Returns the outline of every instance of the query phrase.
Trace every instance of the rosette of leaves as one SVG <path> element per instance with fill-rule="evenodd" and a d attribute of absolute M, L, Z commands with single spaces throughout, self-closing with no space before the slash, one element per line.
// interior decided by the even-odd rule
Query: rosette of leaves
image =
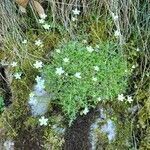
<path fill-rule="evenodd" d="M 64 43 L 59 46 L 58 49 L 53 52 L 51 64 L 47 65 L 43 68 L 43 71 L 46 83 L 46 90 L 49 92 L 54 94 L 54 99 L 50 100 L 57 105 L 62 108 L 63 113 L 68 117 L 69 121 L 73 121 L 79 113 L 84 112 L 86 107 L 86 111 L 93 107 L 96 107 L 99 101 L 106 102 L 104 101 L 115 100 L 117 95 L 124 92 L 127 86 L 127 84 L 129 73 L 127 66 L 127 61 L 125 55 L 123 54 L 123 50 L 119 49 L 118 45 L 112 42 L 100 43 L 96 47 L 92 46 L 94 51 L 88 51 L 87 46 L 77 41 L 73 41 Z M 61 75 L 56 74 L 56 68 L 59 68 L 62 67 L 63 71 Z M 80 73 L 81 78 L 77 78 L 75 75 L 77 72 Z M 63 60 L 67 57 L 67 62 Z M 95 70 L 95 66 L 100 69 Z M 92 79 L 95 78 L 95 80 Z"/>

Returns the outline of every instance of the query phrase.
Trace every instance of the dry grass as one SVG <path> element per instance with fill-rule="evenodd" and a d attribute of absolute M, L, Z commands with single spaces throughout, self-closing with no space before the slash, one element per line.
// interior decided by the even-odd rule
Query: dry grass
<path fill-rule="evenodd" d="M 145 73 L 147 70 L 149 51 L 148 42 L 150 39 L 150 19 L 149 15 L 150 9 L 150 5 L 149 0 L 142 1 L 140 0 L 135 1 L 129 0 L 122 0 L 118 1 L 110 0 L 91 0 L 93 1 L 85 0 L 79 0 L 81 1 L 73 0 L 63 0 L 63 3 L 59 0 L 43 0 L 42 2 L 46 7 L 46 13 L 50 14 L 52 18 L 52 23 L 56 24 L 58 23 L 62 25 L 72 36 L 74 34 L 74 26 L 71 20 L 72 14 L 73 9 L 77 8 L 81 11 L 81 15 L 79 15 L 80 22 L 84 23 L 86 26 L 85 18 L 88 18 L 88 23 L 92 21 L 92 15 L 100 21 L 102 16 L 107 20 L 112 19 L 113 23 L 113 29 L 114 31 L 109 34 L 113 35 L 115 30 L 119 31 L 121 33 L 119 37 L 119 41 L 120 45 L 130 42 L 130 40 L 134 40 L 135 46 L 139 48 L 143 51 L 145 56 L 140 66 L 144 65 L 144 69 L 140 71 L 144 72 L 142 80 L 143 81 Z M 0 37 L 2 42 L 2 35 L 5 42 L 5 49 L 11 51 L 8 45 L 14 45 L 14 50 L 17 46 L 24 51 L 23 47 L 20 45 L 20 41 L 25 38 L 25 36 L 20 26 L 22 24 L 29 29 L 31 24 L 27 24 L 18 12 L 17 9 L 16 4 L 10 0 L 3 0 L 0 6 L 0 14 L 2 14 L 0 20 L 1 20 L 0 24 L 1 24 L 0 32 L 1 36 Z M 32 8 L 32 5 L 30 4 L 32 14 L 29 15 L 30 19 L 37 20 L 36 14 Z M 114 16 L 118 16 L 118 18 L 114 18 Z M 77 22 L 76 23 L 77 25 L 81 25 Z M 20 55 L 17 50 L 17 55 Z M 23 57 L 19 56 L 21 58 Z"/>

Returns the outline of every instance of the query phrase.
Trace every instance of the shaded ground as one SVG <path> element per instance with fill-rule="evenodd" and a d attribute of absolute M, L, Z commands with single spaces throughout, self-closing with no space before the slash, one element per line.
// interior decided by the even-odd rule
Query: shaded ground
<path fill-rule="evenodd" d="M 100 113 L 95 109 L 94 111 L 93 109 L 86 115 L 77 117 L 77 118 L 70 127 L 67 128 L 65 134 L 65 141 L 64 148 L 62 149 L 67 150 L 89 150 L 93 147 L 92 146 L 89 139 L 90 135 L 90 127 L 91 125 L 94 121 L 98 115 Z"/>
<path fill-rule="evenodd" d="M 5 67 L 0 65 L 0 93 L 1 91 L 4 99 L 5 106 L 8 106 L 12 103 L 11 100 L 12 95 L 11 90 L 9 84 L 9 82 L 6 76 L 5 69 L 6 69 L 6 65 Z"/>

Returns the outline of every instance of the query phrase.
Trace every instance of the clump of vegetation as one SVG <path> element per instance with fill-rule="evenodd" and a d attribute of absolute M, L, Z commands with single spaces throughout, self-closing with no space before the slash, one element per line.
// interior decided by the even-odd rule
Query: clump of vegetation
<path fill-rule="evenodd" d="M 70 121 L 73 121 L 78 113 L 85 114 L 88 112 L 91 107 L 95 107 L 99 101 L 113 100 L 117 95 L 124 92 L 127 86 L 127 81 L 130 71 L 128 71 L 127 62 L 125 56 L 122 55 L 124 54 L 117 49 L 119 49 L 115 43 L 109 42 L 101 43 L 92 47 L 93 46 L 87 46 L 77 41 L 71 41 L 61 45 L 59 48 L 54 51 L 53 55 L 53 59 L 50 65 L 45 66 L 43 71 L 46 79 L 46 87 L 47 91 L 54 94 L 56 98 L 52 102 L 62 107 L 62 110 L 67 117 L 68 117 Z"/>

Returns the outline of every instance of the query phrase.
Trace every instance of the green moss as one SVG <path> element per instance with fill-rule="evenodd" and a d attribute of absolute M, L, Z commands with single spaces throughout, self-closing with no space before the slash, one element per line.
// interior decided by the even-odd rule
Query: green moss
<path fill-rule="evenodd" d="M 111 35 L 109 35 L 109 32 L 111 32 L 113 25 L 112 21 L 110 20 L 103 20 L 106 18 L 100 18 L 100 19 L 92 24 L 91 24 L 90 28 L 90 32 L 89 37 L 93 43 L 97 43 L 98 40 L 105 41 L 110 39 L 111 37 Z"/>
<path fill-rule="evenodd" d="M 44 142 L 45 140 L 44 147 L 45 149 L 48 150 L 48 149 L 55 150 L 60 150 L 61 149 L 64 142 L 63 135 L 60 134 L 53 130 L 52 128 L 48 127 L 45 129 L 44 138 Z"/>
<path fill-rule="evenodd" d="M 128 110 L 129 106 L 127 104 L 123 103 L 110 102 L 108 103 L 103 103 L 101 107 L 105 108 L 103 113 L 106 114 L 106 118 L 98 123 L 98 126 L 94 131 L 96 143 L 95 145 L 97 150 L 105 149 L 108 150 L 120 149 L 127 150 L 132 148 L 132 125 L 131 118 L 129 118 L 129 114 L 127 110 Z M 113 140 L 109 141 L 109 140 L 106 133 L 104 133 L 101 129 L 103 125 L 107 123 L 107 119 L 111 119 L 113 122 L 115 126 L 115 137 Z"/>
<path fill-rule="evenodd" d="M 147 128 L 143 139 L 141 141 L 140 145 L 139 150 L 149 150 L 150 148 L 150 129 L 149 124 L 147 124 Z"/>
<path fill-rule="evenodd" d="M 42 60 L 44 64 L 45 62 L 46 64 L 46 58 L 49 52 L 54 48 L 57 43 L 59 38 L 57 34 L 53 33 L 52 34 L 48 34 L 45 32 L 41 33 L 37 35 L 32 31 L 26 33 L 26 37 L 28 41 L 27 44 L 22 44 L 20 40 L 20 43 L 14 43 L 13 45 L 9 45 L 5 44 L 5 45 L 9 51 L 5 49 L 2 57 L 8 57 L 10 62 L 15 61 L 18 63 L 18 66 L 13 68 L 9 67 L 9 73 L 13 75 L 15 73 L 20 72 L 22 73 L 21 78 L 22 79 L 18 80 L 13 77 L 13 79 L 10 87 L 13 95 L 12 98 L 13 103 L 10 107 L 5 110 L 3 114 L 3 118 L 5 119 L 4 124 L 4 128 L 6 129 L 7 133 L 6 133 L 8 137 L 13 137 L 11 138 L 19 139 L 19 136 L 23 133 L 30 127 L 32 127 L 31 133 L 33 131 L 37 124 L 37 120 L 29 116 L 30 112 L 28 105 L 28 102 L 29 94 L 32 90 L 35 82 L 35 78 L 39 73 L 39 71 L 33 67 L 33 63 L 34 64 L 36 60 Z M 35 40 L 39 39 L 39 38 L 44 41 L 43 42 L 43 48 L 40 48 L 35 45 Z M 14 47 L 15 45 L 16 50 L 12 51 Z"/>
<path fill-rule="evenodd" d="M 64 124 L 63 124 L 65 120 L 61 114 L 54 112 L 56 113 L 49 113 L 49 124 L 46 128 L 45 126 L 43 135 L 44 143 L 44 148 L 47 150 L 51 149 L 52 150 L 59 150 L 61 149 L 64 142 L 64 131 L 63 131 L 65 128 Z"/>
<path fill-rule="evenodd" d="M 0 115 L 1 113 L 4 109 L 4 104 L 3 97 L 0 96 Z"/>

